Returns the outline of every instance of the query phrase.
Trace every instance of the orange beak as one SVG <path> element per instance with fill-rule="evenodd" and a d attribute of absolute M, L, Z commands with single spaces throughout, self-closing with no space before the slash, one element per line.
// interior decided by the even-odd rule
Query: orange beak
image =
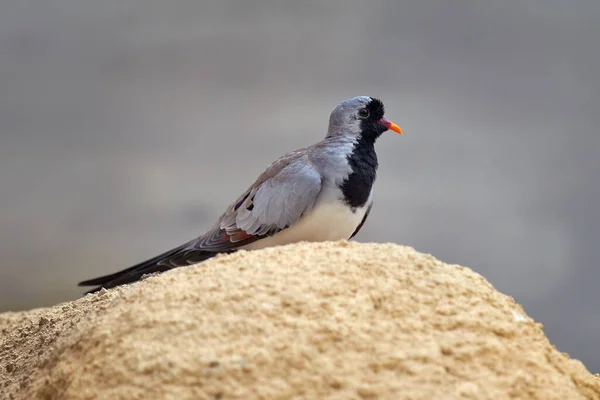
<path fill-rule="evenodd" d="M 402 134 L 403 133 L 401 129 L 398 125 L 384 117 L 378 121 L 378 122 L 385 127 L 390 130 L 397 132 L 398 134 Z"/>

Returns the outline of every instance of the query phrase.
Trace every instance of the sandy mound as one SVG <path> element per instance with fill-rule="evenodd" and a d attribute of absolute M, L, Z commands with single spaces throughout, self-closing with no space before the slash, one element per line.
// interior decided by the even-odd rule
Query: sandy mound
<path fill-rule="evenodd" d="M 406 247 L 342 242 L 330 244 L 303 244 L 219 257 L 198 266 L 178 269 L 133 285 L 102 292 L 47 309 L 0 314 L 0 399 L 313 399 L 320 398 L 343 399 L 600 399 L 600 379 L 591 375 L 582 364 L 553 349 L 539 326 L 511 298 L 497 292 L 485 279 L 466 268 L 446 264 Z"/>

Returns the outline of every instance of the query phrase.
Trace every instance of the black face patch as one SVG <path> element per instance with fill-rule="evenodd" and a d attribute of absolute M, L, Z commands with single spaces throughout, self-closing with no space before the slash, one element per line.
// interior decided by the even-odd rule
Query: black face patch
<path fill-rule="evenodd" d="M 368 103 L 366 107 L 369 111 L 370 117 L 367 119 L 374 121 L 378 121 L 383 117 L 385 113 L 385 109 L 383 104 L 379 99 L 373 98 L 372 99 L 372 100 Z"/>
<path fill-rule="evenodd" d="M 385 110 L 383 103 L 377 99 L 373 98 L 365 107 L 369 112 L 369 117 L 361 120 L 361 136 L 365 138 L 368 141 L 374 143 L 382 133 L 389 129 L 378 122 L 384 116 Z"/>
<path fill-rule="evenodd" d="M 369 198 L 372 187 L 375 181 L 378 164 L 377 156 L 374 147 L 375 142 L 380 135 L 388 129 L 378 122 L 384 115 L 385 111 L 383 103 L 377 99 L 373 98 L 365 107 L 369 112 L 369 116 L 361 120 L 361 133 L 352 152 L 348 157 L 348 162 L 353 172 L 346 178 L 341 187 L 345 202 L 354 209 L 365 205 Z"/>

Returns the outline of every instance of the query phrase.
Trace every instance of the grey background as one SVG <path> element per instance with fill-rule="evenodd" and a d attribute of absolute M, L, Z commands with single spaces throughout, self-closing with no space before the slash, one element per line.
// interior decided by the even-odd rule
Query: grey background
<path fill-rule="evenodd" d="M 592 372 L 600 372 L 600 327 L 598 245 L 600 234 L 600 135 L 600 2 L 595 0 L 349 1 L 222 1 L 26 0 L 0 3 L 0 311 L 25 309 L 77 298 L 81 292 L 75 282 L 129 266 L 189 239 L 207 229 L 230 202 L 278 155 L 322 139 L 330 110 L 342 99 L 364 94 L 382 98 L 389 117 L 404 129 L 405 135 L 386 134 L 378 143 L 380 167 L 374 211 L 357 240 L 408 244 L 448 262 L 467 265 L 485 276 L 500 290 L 515 297 L 544 328 L 556 347 L 582 360 Z"/>

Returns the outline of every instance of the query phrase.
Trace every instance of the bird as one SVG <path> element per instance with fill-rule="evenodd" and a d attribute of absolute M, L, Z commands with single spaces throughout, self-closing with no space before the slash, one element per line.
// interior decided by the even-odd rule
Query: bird
<path fill-rule="evenodd" d="M 402 134 L 401 127 L 384 117 L 385 109 L 381 100 L 368 96 L 358 96 L 343 101 L 336 105 L 330 115 L 327 133 L 323 140 L 313 145 L 290 152 L 277 159 L 257 178 L 255 182 L 230 205 L 211 228 L 203 234 L 177 247 L 150 259 L 115 273 L 80 282 L 78 286 L 98 286 L 85 294 L 139 281 L 144 276 L 202 262 L 221 253 L 231 253 L 241 249 L 252 250 L 304 241 L 313 242 L 347 240 L 352 239 L 362 228 L 371 210 L 373 203 L 373 189 L 378 167 L 378 160 L 374 145 L 377 139 L 385 132 L 389 130 Z"/>

